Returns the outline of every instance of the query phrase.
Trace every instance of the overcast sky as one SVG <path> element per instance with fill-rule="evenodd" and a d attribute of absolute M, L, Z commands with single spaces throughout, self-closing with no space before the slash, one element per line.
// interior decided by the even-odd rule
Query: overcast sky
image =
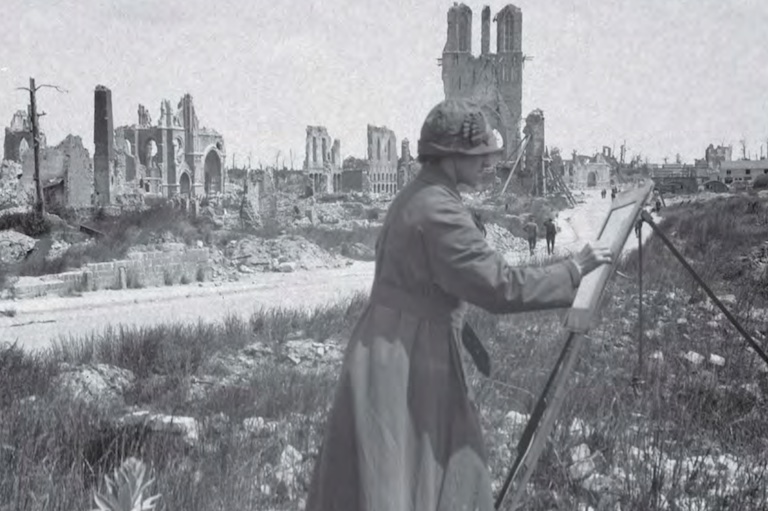
<path fill-rule="evenodd" d="M 305 125 L 324 124 L 333 138 L 340 138 L 342 157 L 366 155 L 366 124 L 385 125 L 395 131 L 398 140 L 410 138 L 414 152 L 420 125 L 429 109 L 444 97 L 438 60 L 445 42 L 448 1 L 384 0 L 303 0 L 288 2 L 251 0 L 4 0 L 0 23 L 0 124 L 8 125 L 15 110 L 26 108 L 28 95 L 13 88 L 28 85 L 29 77 L 69 89 L 66 95 L 47 88 L 39 92 L 38 104 L 47 114 L 41 122 L 50 143 L 56 144 L 69 132 L 80 136 L 93 155 L 93 89 L 98 83 L 111 87 L 115 126 L 136 123 L 138 103 L 146 105 L 155 121 L 163 98 L 175 105 L 186 91 L 193 95 L 200 123 L 224 134 L 231 164 L 233 152 L 242 164 L 251 152 L 253 165 L 273 163 L 279 149 L 290 167 L 290 150 L 297 168 L 304 161 Z M 524 68 L 523 114 L 540 107 L 545 113 L 547 145 L 588 153 L 626 141 L 629 155 L 639 152 L 656 162 L 680 152 L 685 162 L 702 157 L 708 143 L 732 143 L 736 154 L 742 138 L 756 158 L 768 139 L 768 4 L 766 0 L 519 0 L 516 4 L 523 10 L 523 53 L 533 57 Z M 484 3 L 469 3 L 473 11 L 473 53 L 480 50 L 480 13 Z M 494 15 L 505 3 L 489 3 Z M 492 23 L 492 51 L 497 34 Z"/>

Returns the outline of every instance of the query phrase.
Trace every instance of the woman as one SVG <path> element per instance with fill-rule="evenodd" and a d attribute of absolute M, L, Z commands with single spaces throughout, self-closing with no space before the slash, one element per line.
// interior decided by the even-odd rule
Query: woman
<path fill-rule="evenodd" d="M 482 172 L 501 152 L 479 106 L 466 100 L 445 100 L 432 109 L 423 125 L 418 147 L 422 171 L 392 202 L 377 242 L 375 274 L 369 302 L 350 337 L 320 454 L 312 479 L 306 507 L 307 511 L 489 511 L 493 509 L 490 475 L 478 415 L 469 394 L 458 345 L 467 301 L 496 314 L 568 307 L 572 302 L 582 275 L 611 260 L 608 249 L 587 247 L 573 259 L 543 268 L 512 268 L 487 244 L 456 189 L 459 184 L 477 187 Z"/>

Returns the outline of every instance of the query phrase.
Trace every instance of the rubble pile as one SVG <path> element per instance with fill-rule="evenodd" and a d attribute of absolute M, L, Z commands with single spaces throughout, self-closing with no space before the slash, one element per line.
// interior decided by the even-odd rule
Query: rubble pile
<path fill-rule="evenodd" d="M 256 271 L 270 271 L 291 272 L 299 269 L 310 270 L 325 268 L 337 268 L 347 265 L 347 261 L 343 258 L 329 253 L 299 235 L 282 235 L 274 239 L 264 239 L 251 236 L 230 242 L 223 254 L 243 273 L 250 273 Z"/>
<path fill-rule="evenodd" d="M 22 168 L 20 164 L 9 160 L 3 160 L 0 164 L 0 209 L 15 208 L 20 208 L 24 211 L 34 203 L 33 189 L 22 184 Z"/>
<path fill-rule="evenodd" d="M 521 238 L 515 236 L 505 228 L 493 223 L 485 224 L 486 232 L 486 239 L 489 245 L 497 251 L 504 255 L 508 259 L 516 259 L 519 254 L 527 254 L 529 249 L 526 241 Z"/>
<path fill-rule="evenodd" d="M 21 262 L 26 256 L 26 255 L 34 249 L 36 243 L 35 239 L 13 230 L 0 231 L 0 263 L 5 264 L 11 264 Z"/>

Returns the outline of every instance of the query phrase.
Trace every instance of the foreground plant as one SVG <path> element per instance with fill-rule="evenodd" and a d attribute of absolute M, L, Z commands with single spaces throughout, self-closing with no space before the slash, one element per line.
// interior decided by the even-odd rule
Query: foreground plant
<path fill-rule="evenodd" d="M 146 474 L 146 465 L 140 460 L 130 457 L 123 462 L 120 468 L 116 469 L 112 479 L 105 475 L 106 488 L 104 493 L 94 492 L 94 501 L 98 507 L 91 511 L 151 511 L 155 508 L 156 502 L 159 498 L 160 494 L 144 499 L 143 494 L 154 481 L 153 477 L 144 482 Z"/>

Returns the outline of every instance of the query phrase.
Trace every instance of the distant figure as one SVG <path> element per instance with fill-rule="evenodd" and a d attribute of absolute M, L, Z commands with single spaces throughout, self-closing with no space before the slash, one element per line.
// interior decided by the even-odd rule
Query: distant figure
<path fill-rule="evenodd" d="M 654 211 L 658 213 L 662 207 L 660 198 L 657 197 L 655 201 L 655 206 Z"/>
<path fill-rule="evenodd" d="M 547 247 L 547 251 L 548 255 L 552 255 L 554 253 L 555 239 L 557 229 L 556 228 L 553 217 L 550 216 L 544 223 Z"/>
<path fill-rule="evenodd" d="M 605 189 L 602 189 L 601 193 L 601 197 L 604 199 L 606 197 L 607 193 Z"/>
<path fill-rule="evenodd" d="M 537 239 L 537 225 L 532 214 L 529 218 L 529 222 L 525 225 L 524 229 L 527 235 L 529 245 L 530 255 L 533 256 Z"/>
<path fill-rule="evenodd" d="M 616 196 L 616 191 L 614 187 L 611 192 L 611 199 L 614 200 L 615 200 Z"/>

